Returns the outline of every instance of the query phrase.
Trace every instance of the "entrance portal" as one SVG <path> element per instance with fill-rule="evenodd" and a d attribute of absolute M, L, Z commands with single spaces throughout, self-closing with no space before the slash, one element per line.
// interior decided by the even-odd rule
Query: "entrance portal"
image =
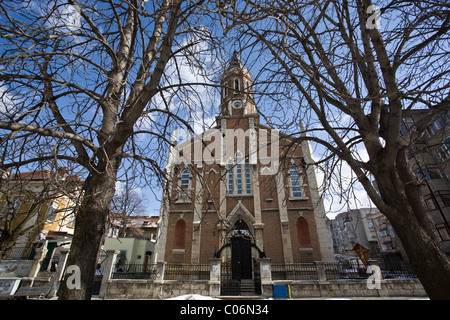
<path fill-rule="evenodd" d="M 252 241 L 253 237 L 246 223 L 241 219 L 234 224 L 233 228 L 229 233 L 227 237 L 228 243 L 224 244 L 214 256 L 219 259 L 224 248 L 231 248 L 231 259 L 221 263 L 221 295 L 239 295 L 244 296 L 261 295 L 261 289 L 260 266 L 258 261 L 252 258 L 252 247 L 257 250 L 260 258 L 264 258 L 265 254 Z"/>
<path fill-rule="evenodd" d="M 234 280 L 248 279 L 252 279 L 252 269 L 251 246 L 251 239 L 249 229 L 246 223 L 242 220 L 238 220 L 235 224 L 232 232 L 231 245 L 232 278 Z"/>
<path fill-rule="evenodd" d="M 252 271 L 251 248 L 251 244 L 250 240 L 243 237 L 235 237 L 231 239 L 231 248 L 232 270 L 232 279 L 235 280 L 248 279 L 252 279 Z"/>

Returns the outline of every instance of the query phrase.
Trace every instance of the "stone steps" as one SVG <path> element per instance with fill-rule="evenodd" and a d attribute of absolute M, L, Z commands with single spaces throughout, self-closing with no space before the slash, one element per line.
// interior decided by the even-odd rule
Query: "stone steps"
<path fill-rule="evenodd" d="M 254 280 L 250 279 L 244 279 L 242 280 L 241 281 L 241 286 L 240 291 L 242 296 L 255 296 L 255 287 Z"/>

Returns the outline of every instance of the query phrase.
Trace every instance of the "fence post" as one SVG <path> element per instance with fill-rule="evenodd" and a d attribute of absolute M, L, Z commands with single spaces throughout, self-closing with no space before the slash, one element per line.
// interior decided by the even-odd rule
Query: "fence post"
<path fill-rule="evenodd" d="M 269 258 L 261 258 L 259 259 L 260 265 L 260 270 L 261 282 L 264 283 L 270 283 L 272 282 L 271 265 L 271 259 Z"/>
<path fill-rule="evenodd" d="M 317 261 L 315 262 L 317 274 L 318 276 L 318 280 L 321 281 L 326 281 L 327 279 L 325 267 L 325 262 L 321 261 Z"/>
<path fill-rule="evenodd" d="M 261 288 L 261 294 L 264 296 L 272 296 L 272 293 L 267 291 L 269 286 L 272 290 L 272 284 L 273 284 L 272 280 L 271 263 L 271 259 L 269 258 L 260 258 L 258 259 L 260 266 Z"/>
<path fill-rule="evenodd" d="M 164 277 L 165 269 L 166 262 L 157 262 L 156 269 L 156 276 L 155 280 L 162 283 L 164 281 Z"/>
<path fill-rule="evenodd" d="M 210 271 L 210 280 L 213 281 L 220 281 L 221 273 L 221 259 L 219 258 L 211 258 L 210 261 L 211 268 Z"/>
<path fill-rule="evenodd" d="M 108 286 L 108 283 L 111 278 L 115 264 L 117 256 L 118 255 L 120 251 L 118 250 L 107 250 L 107 256 L 105 265 L 104 269 L 104 273 L 102 279 L 101 285 L 99 293 L 99 297 L 100 299 L 104 299 L 106 295 Z"/>
<path fill-rule="evenodd" d="M 220 295 L 221 267 L 221 259 L 219 258 L 211 258 L 210 261 L 210 277 L 209 286 L 210 296 L 214 297 Z"/>

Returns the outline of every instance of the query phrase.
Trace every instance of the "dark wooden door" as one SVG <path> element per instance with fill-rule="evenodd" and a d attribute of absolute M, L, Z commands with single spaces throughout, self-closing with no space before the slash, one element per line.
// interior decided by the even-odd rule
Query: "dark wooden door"
<path fill-rule="evenodd" d="M 236 237 L 231 239 L 232 263 L 232 279 L 235 280 L 248 279 L 252 279 L 252 271 L 251 248 L 251 244 L 250 240 L 245 239 L 241 237 Z"/>

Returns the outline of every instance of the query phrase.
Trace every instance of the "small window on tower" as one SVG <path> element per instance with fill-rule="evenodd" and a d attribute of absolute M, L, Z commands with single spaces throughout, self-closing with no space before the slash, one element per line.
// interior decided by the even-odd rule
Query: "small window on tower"
<path fill-rule="evenodd" d="M 225 84 L 224 82 L 223 94 L 224 98 L 228 96 L 228 82 L 226 82 Z"/>
<path fill-rule="evenodd" d="M 240 89 L 240 84 L 239 79 L 235 79 L 234 82 L 234 94 L 238 94 Z"/>

